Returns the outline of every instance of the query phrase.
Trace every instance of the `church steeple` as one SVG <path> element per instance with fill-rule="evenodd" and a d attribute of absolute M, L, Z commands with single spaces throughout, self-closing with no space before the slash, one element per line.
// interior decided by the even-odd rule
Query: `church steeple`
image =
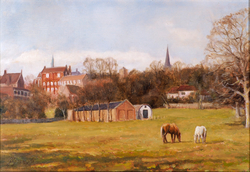
<path fill-rule="evenodd" d="M 54 56 L 52 55 L 51 67 L 54 67 Z"/>
<path fill-rule="evenodd" d="M 168 48 L 167 46 L 167 48 L 166 57 L 164 67 L 164 69 L 169 68 L 171 68 L 170 59 Z"/>

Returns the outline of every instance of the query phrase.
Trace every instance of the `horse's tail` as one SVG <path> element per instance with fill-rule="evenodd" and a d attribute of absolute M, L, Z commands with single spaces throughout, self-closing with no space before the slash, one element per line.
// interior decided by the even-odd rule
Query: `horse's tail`
<path fill-rule="evenodd" d="M 203 136 L 206 140 L 207 132 L 207 131 L 205 127 L 203 127 Z"/>
<path fill-rule="evenodd" d="M 160 130 L 160 136 L 163 137 L 163 125 Z"/>
<path fill-rule="evenodd" d="M 204 129 L 204 136 L 206 139 L 207 135 L 207 131 L 205 127 Z"/>

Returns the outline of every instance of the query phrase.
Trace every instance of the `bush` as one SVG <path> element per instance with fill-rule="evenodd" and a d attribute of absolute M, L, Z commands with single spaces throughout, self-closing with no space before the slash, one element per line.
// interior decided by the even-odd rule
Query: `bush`
<path fill-rule="evenodd" d="M 45 118 L 46 118 L 46 116 L 44 112 L 42 112 L 38 114 L 38 119 Z"/>
<path fill-rule="evenodd" d="M 63 112 L 58 108 L 56 108 L 55 111 L 55 115 L 54 116 L 55 118 L 64 117 L 63 114 Z M 66 117 L 67 119 L 67 109 L 65 113 Z"/>

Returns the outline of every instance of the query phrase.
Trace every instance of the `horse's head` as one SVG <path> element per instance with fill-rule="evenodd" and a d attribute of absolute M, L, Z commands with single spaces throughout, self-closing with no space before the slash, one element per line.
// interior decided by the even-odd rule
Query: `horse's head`
<path fill-rule="evenodd" d="M 177 137 L 180 143 L 181 141 L 181 133 L 179 131 L 179 135 L 178 133 Z"/>

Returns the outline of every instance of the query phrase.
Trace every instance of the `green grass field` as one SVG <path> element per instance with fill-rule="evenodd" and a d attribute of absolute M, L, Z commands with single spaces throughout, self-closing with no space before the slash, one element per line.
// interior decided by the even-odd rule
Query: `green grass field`
<path fill-rule="evenodd" d="M 51 123 L 9 124 L 1 125 L 1 171 L 27 170 L 37 171 L 89 171 L 93 170 L 100 171 L 130 170 L 137 171 L 153 170 L 162 171 L 170 170 L 193 171 L 222 171 L 249 171 L 249 130 L 244 128 L 243 122 L 235 120 L 233 111 L 228 109 L 212 110 L 182 109 L 154 109 L 153 112 L 156 119 L 150 120 L 103 123 L 93 122 L 73 122 L 63 121 Z M 171 143 L 163 144 L 160 134 L 160 128 L 163 123 L 173 123 L 177 124 L 182 134 L 182 142 Z M 207 144 L 195 144 L 193 141 L 194 128 L 198 125 L 205 125 L 208 131 Z M 168 134 L 168 142 L 171 138 Z"/>

